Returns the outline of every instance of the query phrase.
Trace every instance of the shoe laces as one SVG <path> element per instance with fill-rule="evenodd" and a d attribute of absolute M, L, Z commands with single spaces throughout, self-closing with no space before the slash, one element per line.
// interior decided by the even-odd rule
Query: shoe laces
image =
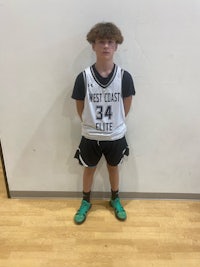
<path fill-rule="evenodd" d="M 82 201 L 81 207 L 79 209 L 77 213 L 77 214 L 81 214 L 85 215 L 87 212 L 89 208 L 89 205 L 87 204 L 90 204 L 85 202 L 87 201 Z"/>
<path fill-rule="evenodd" d="M 119 198 L 116 198 L 114 201 L 115 204 L 115 208 L 117 211 L 118 212 L 124 211 L 124 209 L 120 202 Z"/>

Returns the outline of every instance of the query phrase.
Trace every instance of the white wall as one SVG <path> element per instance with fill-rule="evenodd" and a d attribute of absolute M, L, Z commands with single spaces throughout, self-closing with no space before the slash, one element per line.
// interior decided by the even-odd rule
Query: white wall
<path fill-rule="evenodd" d="M 112 21 L 120 27 L 126 40 L 117 50 L 115 61 L 133 74 L 136 90 L 133 106 L 127 119 L 128 129 L 127 137 L 131 154 L 120 168 L 121 179 L 120 186 L 122 192 L 151 192 L 200 193 L 200 170 L 199 166 L 200 150 L 200 125 L 199 121 L 200 107 L 199 103 L 200 95 L 199 85 L 200 81 L 199 69 L 200 55 L 200 2 L 196 0 L 141 0 L 111 1 L 77 0 L 70 1 L 58 0 L 6 0 L 0 0 L 0 47 L 1 51 L 0 68 L 0 134 L 10 191 L 82 191 L 82 169 L 73 156 L 80 139 L 80 124 L 71 95 L 75 77 L 84 68 L 94 62 L 95 58 L 85 37 L 91 26 L 100 21 Z M 93 191 L 110 191 L 104 160 L 102 160 L 95 178 Z"/>

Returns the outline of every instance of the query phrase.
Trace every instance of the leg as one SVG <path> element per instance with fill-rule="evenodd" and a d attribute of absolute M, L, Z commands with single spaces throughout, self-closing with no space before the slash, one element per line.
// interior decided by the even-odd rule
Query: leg
<path fill-rule="evenodd" d="M 108 164 L 107 163 L 107 168 L 109 173 L 110 185 L 111 185 L 112 197 L 110 201 L 110 204 L 113 208 L 114 209 L 116 218 L 122 221 L 126 220 L 127 217 L 126 212 L 121 204 L 119 197 L 119 171 L 118 166 L 112 166 Z"/>
<path fill-rule="evenodd" d="M 90 194 L 93 182 L 93 179 L 97 164 L 100 159 L 102 155 L 102 153 L 97 141 L 93 140 L 90 140 L 84 137 L 82 137 L 81 142 L 78 149 L 77 150 L 75 156 L 79 161 L 80 164 L 86 166 L 96 166 L 94 167 L 86 167 L 84 168 L 83 177 L 83 197 L 80 208 L 78 210 L 74 217 L 74 219 L 75 223 L 80 224 L 84 222 L 86 218 L 87 214 L 87 213 L 91 207 L 90 198 Z"/>
<path fill-rule="evenodd" d="M 83 191 L 87 193 L 91 191 L 91 189 L 93 181 L 94 174 L 96 170 L 96 167 L 85 167 L 83 175 Z"/>
<path fill-rule="evenodd" d="M 108 172 L 109 174 L 109 178 L 112 192 L 113 191 L 118 191 L 119 189 L 119 171 L 118 166 L 112 166 L 108 164 L 107 165 Z"/>
<path fill-rule="evenodd" d="M 85 167 L 83 175 L 83 197 L 80 208 L 79 209 L 75 215 L 74 218 L 75 223 L 78 224 L 82 224 L 85 220 L 88 212 L 92 205 L 91 206 L 90 199 L 90 193 L 93 181 L 94 174 L 96 169 L 96 167 L 91 168 L 87 167 Z"/>

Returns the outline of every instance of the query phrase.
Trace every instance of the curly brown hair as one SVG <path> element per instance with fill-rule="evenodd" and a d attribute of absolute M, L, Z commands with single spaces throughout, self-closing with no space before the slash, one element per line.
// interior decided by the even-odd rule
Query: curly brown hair
<path fill-rule="evenodd" d="M 111 39 L 115 40 L 117 44 L 122 44 L 124 38 L 123 37 L 119 28 L 114 24 L 110 22 L 101 22 L 103 23 L 98 23 L 91 28 L 87 35 L 87 41 L 90 43 L 95 43 L 95 40 L 100 39 Z"/>

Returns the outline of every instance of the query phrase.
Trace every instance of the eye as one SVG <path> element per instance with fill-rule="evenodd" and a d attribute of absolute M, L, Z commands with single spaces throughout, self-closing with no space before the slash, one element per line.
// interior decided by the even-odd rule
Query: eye
<path fill-rule="evenodd" d="M 109 40 L 108 43 L 109 45 L 114 46 L 115 42 L 114 40 Z"/>

